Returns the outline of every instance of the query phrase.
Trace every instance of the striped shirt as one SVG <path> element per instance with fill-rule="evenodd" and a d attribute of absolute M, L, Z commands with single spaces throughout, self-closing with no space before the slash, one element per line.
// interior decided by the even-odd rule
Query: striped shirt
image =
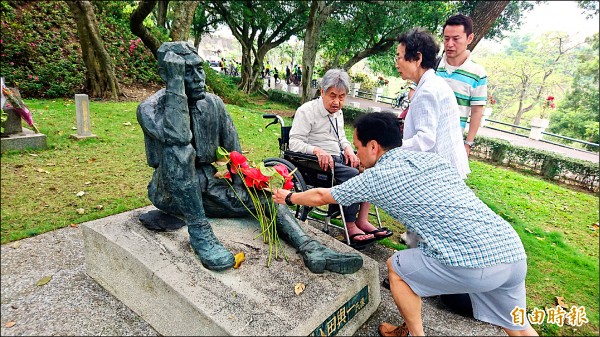
<path fill-rule="evenodd" d="M 480 105 L 485 107 L 487 99 L 487 75 L 485 69 L 480 65 L 473 61 L 468 50 L 469 55 L 465 62 L 458 67 L 454 67 L 447 64 L 445 56 L 441 60 L 436 73 L 439 76 L 445 79 L 454 92 L 460 109 L 460 114 L 461 128 L 465 128 L 468 119 L 471 111 L 471 106 Z"/>
<path fill-rule="evenodd" d="M 360 202 L 371 202 L 405 225 L 408 231 L 412 231 L 420 236 L 418 247 L 426 256 L 436 259 L 443 264 L 451 266 L 471 268 L 481 268 L 506 263 L 511 263 L 526 259 L 526 254 L 519 236 L 509 223 L 496 214 L 476 196 L 458 175 L 455 169 L 441 157 L 433 153 L 406 151 L 396 148 L 385 152 L 372 167 L 346 182 L 331 188 L 331 194 L 336 202 L 344 206 Z"/>

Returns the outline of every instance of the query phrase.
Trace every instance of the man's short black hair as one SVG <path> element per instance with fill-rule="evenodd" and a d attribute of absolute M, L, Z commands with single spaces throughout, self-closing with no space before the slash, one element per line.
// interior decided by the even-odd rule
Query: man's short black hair
<path fill-rule="evenodd" d="M 436 65 L 436 58 L 440 48 L 438 43 L 433 35 L 429 32 L 421 28 L 414 28 L 398 36 L 397 39 L 399 43 L 405 45 L 405 52 L 404 59 L 407 61 L 414 61 L 418 60 L 418 52 L 422 54 L 421 68 L 428 69 L 433 69 Z"/>
<path fill-rule="evenodd" d="M 396 115 L 390 112 L 372 112 L 361 116 L 353 122 L 357 138 L 363 146 L 366 146 L 369 141 L 374 140 L 386 151 L 402 145 L 402 136 L 400 132 L 400 126 L 399 121 Z"/>
<path fill-rule="evenodd" d="M 473 25 L 472 20 L 470 17 L 463 14 L 457 14 L 448 18 L 443 26 L 443 28 L 442 32 L 445 30 L 446 26 L 450 25 L 451 26 L 463 26 L 467 37 L 473 32 Z"/>

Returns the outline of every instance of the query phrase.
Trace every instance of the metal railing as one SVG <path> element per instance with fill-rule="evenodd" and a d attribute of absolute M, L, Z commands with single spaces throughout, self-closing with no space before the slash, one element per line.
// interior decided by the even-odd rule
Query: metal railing
<path fill-rule="evenodd" d="M 554 137 L 589 146 L 598 148 L 600 144 L 597 144 L 577 139 L 556 134 L 543 131 L 542 130 L 542 134 Z M 584 152 L 591 153 L 595 154 L 596 152 L 589 151 L 581 148 L 569 146 L 569 145 L 562 143 L 555 142 L 541 138 L 540 141 L 551 144 L 567 148 Z M 486 122 L 499 124 L 526 131 L 531 132 L 531 128 L 521 126 L 513 124 L 503 122 L 487 118 Z M 485 127 L 491 129 L 512 134 L 524 137 L 529 137 L 529 134 L 525 134 L 486 125 Z"/>
<path fill-rule="evenodd" d="M 373 92 L 370 92 L 358 90 L 357 93 L 357 98 L 361 98 L 371 100 L 373 100 L 373 96 L 374 96 Z M 395 97 L 391 97 L 385 96 L 380 95 L 378 101 L 379 103 L 390 104 L 396 99 Z"/>

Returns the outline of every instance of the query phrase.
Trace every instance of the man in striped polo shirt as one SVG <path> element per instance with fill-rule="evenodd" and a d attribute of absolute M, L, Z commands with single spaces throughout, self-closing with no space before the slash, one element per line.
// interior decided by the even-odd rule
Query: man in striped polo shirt
<path fill-rule="evenodd" d="M 473 62 L 470 56 L 470 52 L 467 48 L 474 38 L 472 21 L 470 17 L 460 14 L 449 17 L 443 27 L 443 35 L 445 55 L 441 60 L 436 72 L 437 75 L 444 78 L 455 93 L 461 114 L 460 122 L 463 133 L 470 115 L 469 129 L 464 143 L 468 155 L 479 127 L 487 97 L 487 77 L 485 69 L 480 65 Z"/>

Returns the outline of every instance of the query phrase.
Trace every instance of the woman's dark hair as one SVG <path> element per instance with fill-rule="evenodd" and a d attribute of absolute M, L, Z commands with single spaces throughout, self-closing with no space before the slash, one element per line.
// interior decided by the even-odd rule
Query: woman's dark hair
<path fill-rule="evenodd" d="M 463 26 L 465 32 L 467 37 L 473 32 L 473 26 L 472 19 L 468 16 L 461 14 L 457 14 L 448 18 L 443 26 L 443 28 L 442 32 L 445 30 L 446 26 Z"/>
<path fill-rule="evenodd" d="M 355 120 L 353 125 L 356 131 L 357 138 L 363 146 L 366 146 L 369 141 L 374 140 L 386 151 L 402 145 L 402 136 L 400 132 L 400 128 L 399 121 L 396 115 L 390 112 L 372 112 L 361 116 Z"/>
<path fill-rule="evenodd" d="M 397 39 L 399 43 L 405 45 L 405 52 L 404 59 L 407 61 L 414 61 L 418 60 L 418 52 L 422 54 L 421 68 L 428 69 L 434 68 L 436 64 L 436 58 L 440 48 L 438 43 L 433 35 L 429 32 L 421 28 L 414 28 L 398 36 Z"/>

